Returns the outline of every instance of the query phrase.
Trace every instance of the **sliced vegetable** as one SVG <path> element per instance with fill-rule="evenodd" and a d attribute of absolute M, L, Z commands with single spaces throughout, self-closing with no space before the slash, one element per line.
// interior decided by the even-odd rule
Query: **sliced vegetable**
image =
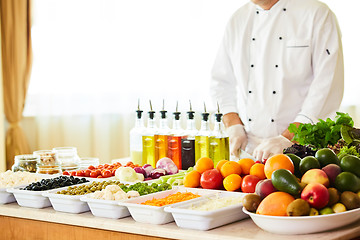
<path fill-rule="evenodd" d="M 166 157 L 159 159 L 157 163 L 156 164 L 156 168 L 160 168 L 166 170 L 166 173 L 169 175 L 175 174 L 179 171 L 177 166 L 175 164 L 170 158 Z"/>

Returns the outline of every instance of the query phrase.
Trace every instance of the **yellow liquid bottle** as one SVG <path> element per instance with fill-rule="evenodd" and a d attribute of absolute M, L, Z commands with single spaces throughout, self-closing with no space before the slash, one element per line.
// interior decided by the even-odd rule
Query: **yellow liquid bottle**
<path fill-rule="evenodd" d="M 142 165 L 147 164 L 151 164 L 155 169 L 155 150 L 154 145 L 155 147 L 155 143 L 154 139 L 155 139 L 154 135 L 149 135 L 151 136 L 144 136 L 142 137 L 143 141 L 143 154 Z"/>
<path fill-rule="evenodd" d="M 229 138 L 225 132 L 223 130 L 223 125 L 221 121 L 222 117 L 222 114 L 218 111 L 215 115 L 216 121 L 215 123 L 214 130 L 211 135 L 209 141 L 210 145 L 209 152 L 210 157 L 214 162 L 215 167 L 219 161 L 222 160 L 230 160 L 229 151 Z"/>
<path fill-rule="evenodd" d="M 209 115 L 206 111 L 206 108 L 204 104 L 205 110 L 202 114 L 202 118 L 201 125 L 199 132 L 196 134 L 195 139 L 195 162 L 197 162 L 200 158 L 205 157 L 210 157 L 209 152 L 210 143 L 209 141 L 209 137 L 211 133 L 208 120 Z"/>

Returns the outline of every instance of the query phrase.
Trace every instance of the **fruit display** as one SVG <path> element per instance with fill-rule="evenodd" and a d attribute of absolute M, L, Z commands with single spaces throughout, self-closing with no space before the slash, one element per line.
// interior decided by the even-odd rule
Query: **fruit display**
<path fill-rule="evenodd" d="M 337 213 L 360 208 L 360 179 L 358 173 L 360 166 L 360 158 L 352 155 L 345 157 L 340 160 L 336 154 L 330 148 L 323 148 L 316 151 L 315 156 L 307 156 L 297 161 L 292 162 L 291 157 L 286 154 L 275 155 L 269 158 L 265 164 L 265 172 L 267 179 L 258 182 L 256 186 L 255 193 L 246 195 L 243 200 L 243 206 L 247 211 L 262 215 L 277 216 L 311 216 Z M 299 165 L 300 172 L 296 173 L 292 170 Z M 291 161 L 294 166 L 293 169 L 286 159 Z"/>
<path fill-rule="evenodd" d="M 42 179 L 41 181 L 35 182 L 32 183 L 20 189 L 23 189 L 21 190 L 37 191 L 41 191 L 53 189 L 58 188 L 89 182 L 89 181 L 84 178 L 79 178 L 71 176 L 59 176 L 59 177 L 47 179 Z"/>

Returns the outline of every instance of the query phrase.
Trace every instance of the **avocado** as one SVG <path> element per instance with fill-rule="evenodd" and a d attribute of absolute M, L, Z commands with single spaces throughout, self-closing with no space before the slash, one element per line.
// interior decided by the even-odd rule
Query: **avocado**
<path fill-rule="evenodd" d="M 307 171 L 311 169 L 320 169 L 320 164 L 318 160 L 315 157 L 311 156 L 306 156 L 301 160 L 299 165 L 299 169 L 301 173 L 302 174 L 303 174 Z"/>
<path fill-rule="evenodd" d="M 273 172 L 271 178 L 273 185 L 277 190 L 288 193 L 295 196 L 296 195 L 300 193 L 302 188 L 297 180 L 297 179 L 289 170 L 283 169 L 278 169 Z"/>
<path fill-rule="evenodd" d="M 332 150 L 328 148 L 322 148 L 324 149 L 319 149 L 315 154 L 315 158 L 317 159 L 321 166 L 322 167 L 323 167 L 329 164 L 334 164 L 339 165 L 339 161 L 338 157 L 333 150 Z"/>
<path fill-rule="evenodd" d="M 342 170 L 343 171 L 347 172 L 351 172 L 358 176 L 359 178 L 360 176 L 360 158 L 357 157 L 352 155 L 348 155 L 348 156 L 343 157 L 340 162 L 340 166 Z"/>
<path fill-rule="evenodd" d="M 292 160 L 294 167 L 294 175 L 297 177 L 301 177 L 301 175 L 300 171 L 299 166 L 301 159 L 300 157 L 294 154 L 289 153 L 285 154 Z"/>
<path fill-rule="evenodd" d="M 360 189 L 360 178 L 359 178 L 354 174 L 350 172 L 341 172 L 335 179 L 335 188 L 339 190 L 341 192 L 347 191 L 358 192 Z"/>

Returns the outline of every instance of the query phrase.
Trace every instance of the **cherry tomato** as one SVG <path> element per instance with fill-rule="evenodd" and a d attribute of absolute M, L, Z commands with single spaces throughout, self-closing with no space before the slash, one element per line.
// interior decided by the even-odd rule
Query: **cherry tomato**
<path fill-rule="evenodd" d="M 258 177 L 254 175 L 246 175 L 243 179 L 241 184 L 241 188 L 242 192 L 247 193 L 254 193 L 257 184 L 261 179 Z"/>
<path fill-rule="evenodd" d="M 97 171 L 91 171 L 90 176 L 90 177 L 95 178 L 99 175 L 98 174 Z"/>
<path fill-rule="evenodd" d="M 112 176 L 111 171 L 107 170 L 103 172 L 102 176 L 105 178 L 111 177 Z"/>
<path fill-rule="evenodd" d="M 89 169 L 86 169 L 84 172 L 84 176 L 86 177 L 90 177 L 90 173 L 93 172 Z"/>
<path fill-rule="evenodd" d="M 104 176 L 101 175 L 97 176 L 97 178 L 104 178 L 102 177 Z"/>
<path fill-rule="evenodd" d="M 96 171 L 97 175 L 101 175 L 101 170 L 99 169 L 94 170 Z"/>
<path fill-rule="evenodd" d="M 76 171 L 73 171 L 71 172 L 70 173 L 71 176 L 76 176 Z"/>
<path fill-rule="evenodd" d="M 76 176 L 84 176 L 84 171 L 83 170 L 80 170 L 76 171 Z"/>
<path fill-rule="evenodd" d="M 65 171 L 64 170 L 63 175 L 69 175 L 71 174 L 67 171 Z"/>
<path fill-rule="evenodd" d="M 107 168 L 111 166 L 108 164 L 104 164 L 104 168 Z"/>
<path fill-rule="evenodd" d="M 98 164 L 97 169 L 101 169 L 105 167 L 103 165 L 99 165 Z"/>
<path fill-rule="evenodd" d="M 87 168 L 90 170 L 94 170 L 95 168 L 95 167 L 91 165 Z"/>
<path fill-rule="evenodd" d="M 112 176 L 115 176 L 116 169 L 114 169 L 112 170 L 111 171 Z"/>

